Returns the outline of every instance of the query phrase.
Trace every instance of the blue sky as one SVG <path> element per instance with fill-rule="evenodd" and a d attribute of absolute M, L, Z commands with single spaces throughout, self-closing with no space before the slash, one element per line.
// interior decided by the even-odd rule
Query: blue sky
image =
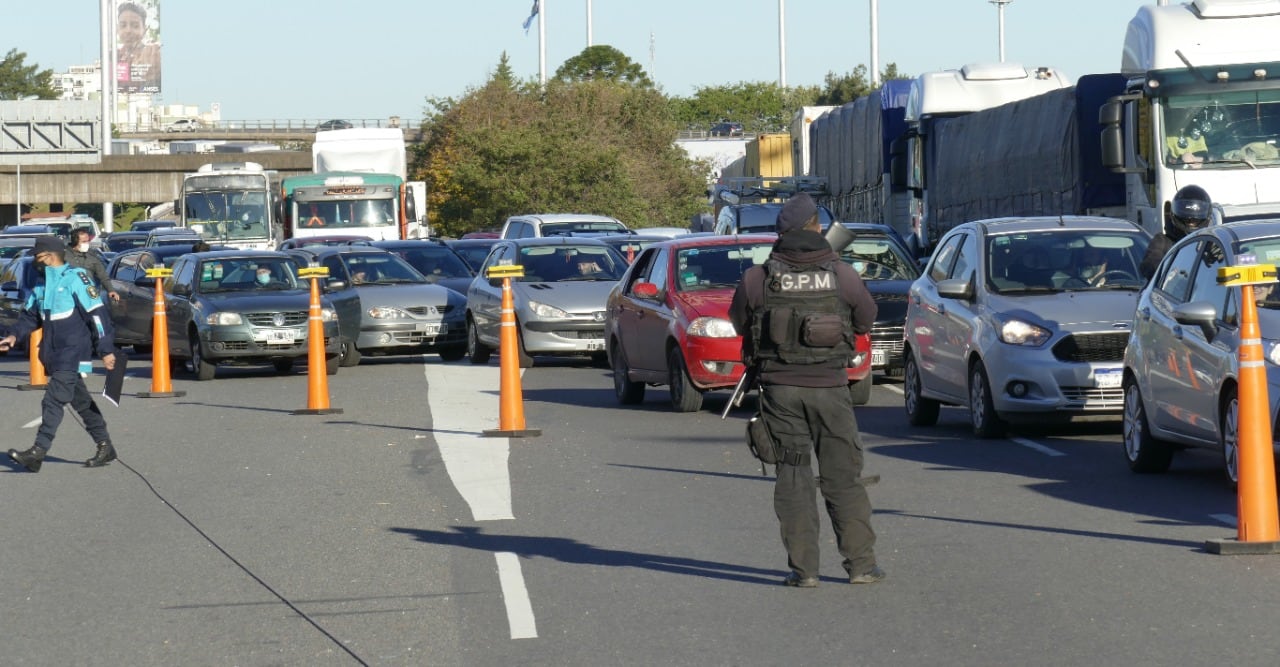
<path fill-rule="evenodd" d="M 164 74 L 162 103 L 197 105 L 204 111 L 214 102 L 221 103 L 222 119 L 421 118 L 427 97 L 459 96 L 484 82 L 505 50 L 518 76 L 538 77 L 537 22 L 526 35 L 521 27 L 533 0 L 381 0 L 370 2 L 327 0 L 159 0 Z M 643 66 L 667 94 L 690 95 L 698 86 L 779 79 L 777 0 L 593 0 L 593 43 L 612 45 Z M 1013 0 L 1005 9 L 1005 60 L 1032 66 L 1054 66 L 1072 76 L 1118 70 L 1125 27 L 1141 0 Z M 987 0 L 879 0 L 879 61 L 911 74 L 998 59 L 997 8 Z M 787 84 L 816 86 L 830 70 L 841 74 L 870 61 L 869 0 L 786 0 Z M 0 26 L 0 52 L 15 48 L 28 54 L 27 62 L 58 71 L 97 60 L 99 52 L 99 0 L 6 1 Z M 546 0 L 548 74 L 586 46 L 586 0 Z"/>

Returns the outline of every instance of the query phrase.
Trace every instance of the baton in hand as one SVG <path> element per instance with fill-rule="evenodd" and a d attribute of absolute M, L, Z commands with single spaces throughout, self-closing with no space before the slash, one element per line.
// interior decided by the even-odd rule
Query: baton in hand
<path fill-rule="evenodd" d="M 756 366 L 748 366 L 735 386 L 734 390 L 722 413 L 722 419 L 726 419 L 730 411 L 734 408 L 740 406 L 743 399 L 750 391 L 756 379 L 757 371 Z"/>

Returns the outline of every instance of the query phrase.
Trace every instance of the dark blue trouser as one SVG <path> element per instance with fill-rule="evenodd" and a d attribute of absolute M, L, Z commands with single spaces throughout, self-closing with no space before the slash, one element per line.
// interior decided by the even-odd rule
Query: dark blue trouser
<path fill-rule="evenodd" d="M 83 421 L 86 430 L 91 436 L 96 445 L 110 440 L 103 416 L 77 371 L 70 371 L 55 371 L 49 374 L 47 385 L 42 403 L 42 422 L 37 432 L 34 444 L 47 450 L 51 447 L 54 436 L 64 416 L 65 411 L 64 406 L 70 404 Z"/>
<path fill-rule="evenodd" d="M 763 385 L 760 396 L 761 414 L 778 445 L 803 453 L 812 451 L 818 463 L 821 491 L 843 561 L 843 568 L 852 575 L 864 573 L 876 565 L 873 549 L 876 537 L 870 523 L 872 509 L 862 481 L 863 453 L 848 387 L 813 388 L 782 385 Z M 795 466 L 782 463 L 777 466 L 774 503 L 790 568 L 801 577 L 817 577 L 819 572 L 819 523 L 814 476 L 811 465 Z"/>

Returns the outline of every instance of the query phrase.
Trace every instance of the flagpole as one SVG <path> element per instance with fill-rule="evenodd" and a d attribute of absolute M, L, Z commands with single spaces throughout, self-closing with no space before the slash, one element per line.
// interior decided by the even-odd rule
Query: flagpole
<path fill-rule="evenodd" d="M 589 48 L 593 45 L 592 22 L 592 0 L 586 0 L 587 45 Z"/>
<path fill-rule="evenodd" d="M 785 89 L 787 85 L 786 80 L 786 63 L 785 50 L 786 46 L 785 37 L 785 0 L 778 0 L 778 12 L 779 16 L 778 20 L 779 32 L 779 86 Z"/>
<path fill-rule="evenodd" d="M 539 56 L 540 84 L 545 87 L 547 77 L 546 72 L 545 22 L 547 0 L 539 0 L 538 22 L 539 32 Z"/>

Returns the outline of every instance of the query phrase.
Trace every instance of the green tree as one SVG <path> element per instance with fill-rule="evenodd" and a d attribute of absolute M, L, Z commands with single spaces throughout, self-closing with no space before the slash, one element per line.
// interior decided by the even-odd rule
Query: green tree
<path fill-rule="evenodd" d="M 509 87 L 514 87 L 518 82 L 517 78 L 510 65 L 510 61 L 507 52 L 503 51 L 500 57 L 499 63 L 492 76 L 492 79 Z"/>
<path fill-rule="evenodd" d="M 585 49 L 579 54 L 565 61 L 555 73 L 555 78 L 565 81 L 598 81 L 603 80 L 637 85 L 649 87 L 653 85 L 641 66 L 614 47 L 606 45 L 593 45 Z"/>
<path fill-rule="evenodd" d="M 829 71 L 824 78 L 824 85 L 816 100 L 816 105 L 841 105 L 855 100 L 870 93 L 873 89 L 868 76 L 868 68 L 860 63 L 850 72 L 842 75 Z M 880 81 L 911 78 L 899 73 L 895 63 L 889 63 L 882 72 Z"/>
<path fill-rule="evenodd" d="M 510 215 L 532 212 L 574 211 L 612 215 L 632 227 L 679 225 L 702 208 L 705 184 L 694 164 L 673 141 L 678 129 L 664 97 L 654 89 L 608 81 L 548 81 L 545 90 L 531 81 L 512 87 L 495 77 L 458 99 L 435 99 L 424 126 L 424 141 L 411 166 L 414 177 L 429 182 L 428 212 L 434 229 L 453 235 L 499 226 Z"/>
<path fill-rule="evenodd" d="M 672 112 L 684 127 L 705 130 L 712 124 L 723 121 L 740 122 L 747 133 L 785 132 L 796 108 L 815 104 L 819 91 L 817 87 L 796 87 L 784 88 L 773 82 L 740 82 L 735 84 L 700 87 L 691 98 L 675 98 L 671 100 Z"/>
<path fill-rule="evenodd" d="M 52 70 L 39 70 L 38 65 L 25 65 L 26 52 L 19 52 L 16 48 L 10 50 L 0 62 L 0 100 L 18 100 L 30 97 L 50 100 L 59 98 L 59 91 L 52 86 L 53 74 Z"/>

